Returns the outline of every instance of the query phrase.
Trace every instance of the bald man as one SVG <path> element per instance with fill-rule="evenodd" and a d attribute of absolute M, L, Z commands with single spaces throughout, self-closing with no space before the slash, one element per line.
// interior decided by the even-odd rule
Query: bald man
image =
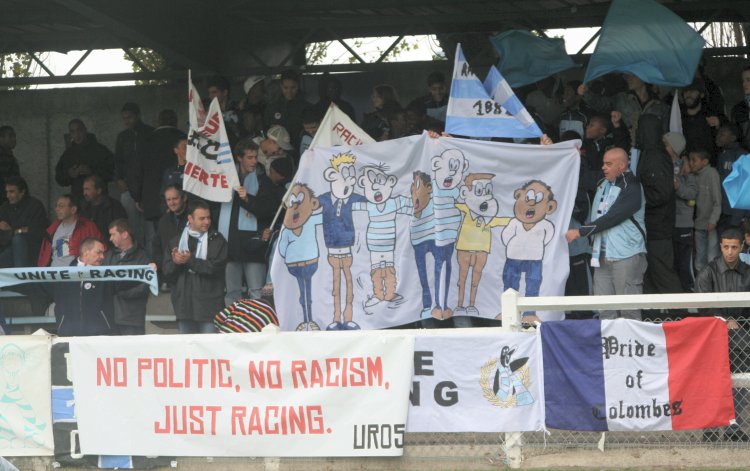
<path fill-rule="evenodd" d="M 627 152 L 620 148 L 614 148 L 604 153 L 602 169 L 605 177 L 599 184 L 592 205 L 591 215 L 588 222 L 578 229 L 571 229 L 565 235 L 569 243 L 582 236 L 594 236 L 594 244 L 591 264 L 594 268 L 594 295 L 641 294 L 643 289 L 643 278 L 646 267 L 646 238 L 644 218 L 645 208 L 645 197 L 640 183 L 630 171 Z M 640 310 L 605 310 L 600 312 L 600 319 L 613 319 L 618 317 L 641 320 Z"/>

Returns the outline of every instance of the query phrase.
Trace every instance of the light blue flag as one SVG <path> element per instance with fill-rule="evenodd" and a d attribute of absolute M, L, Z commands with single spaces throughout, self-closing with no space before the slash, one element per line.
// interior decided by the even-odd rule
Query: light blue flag
<path fill-rule="evenodd" d="M 724 189 L 731 207 L 737 209 L 750 210 L 750 154 L 741 155 L 733 164 L 731 173 L 724 179 L 723 184 Z"/>
<path fill-rule="evenodd" d="M 455 135 L 488 138 L 494 137 L 525 138 L 540 137 L 543 133 L 517 98 L 508 84 L 493 66 L 484 86 L 472 71 L 465 59 L 459 43 L 456 52 L 453 76 L 448 105 L 446 123 L 446 132 Z"/>
<path fill-rule="evenodd" d="M 567 53 L 563 38 L 543 38 L 524 30 L 511 30 L 490 38 L 490 41 L 500 55 L 498 69 L 512 87 L 518 87 L 537 82 L 558 72 L 580 66 L 574 63 Z"/>
<path fill-rule="evenodd" d="M 645 82 L 653 84 L 678 87 L 688 86 L 692 81 L 701 56 L 704 43 L 703 38 L 681 18 L 668 9 L 653 0 L 613 0 L 605 20 L 599 40 L 586 71 L 584 82 L 587 83 L 600 76 L 613 72 L 623 72 L 635 75 Z"/>

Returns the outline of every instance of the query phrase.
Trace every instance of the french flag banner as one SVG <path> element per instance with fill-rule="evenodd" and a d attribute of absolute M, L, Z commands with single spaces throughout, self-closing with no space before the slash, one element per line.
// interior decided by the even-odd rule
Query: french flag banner
<path fill-rule="evenodd" d="M 544 322 L 540 328 L 543 355 L 546 423 L 547 428 L 587 431 L 644 431 L 697 429 L 729 425 L 735 418 L 729 362 L 727 326 L 723 319 L 712 318 L 690 318 L 675 322 L 666 322 L 661 325 L 622 319 L 614 320 L 560 321 Z"/>
<path fill-rule="evenodd" d="M 484 85 L 477 77 L 466 60 L 459 43 L 456 50 L 453 74 L 446 118 L 446 133 L 456 135 L 485 138 L 497 137 L 518 138 L 533 138 L 542 136 L 542 132 L 500 73 L 493 66 Z"/>

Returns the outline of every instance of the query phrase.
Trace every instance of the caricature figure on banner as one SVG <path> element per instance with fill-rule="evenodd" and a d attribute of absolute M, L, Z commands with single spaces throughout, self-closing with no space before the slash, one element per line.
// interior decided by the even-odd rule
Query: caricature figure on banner
<path fill-rule="evenodd" d="M 316 147 L 305 152 L 286 202 L 287 210 L 271 268 L 276 306 L 283 330 L 346 330 L 382 328 L 413 322 L 431 316 L 442 320 L 458 314 L 495 319 L 501 311 L 500 294 L 511 286 L 525 296 L 562 296 L 568 272 L 568 250 L 564 235 L 572 209 L 577 186 L 579 158 L 574 141 L 545 146 L 510 144 L 452 138 L 432 138 L 426 134 L 360 146 Z M 538 312 L 540 319 L 562 319 L 562 312 Z"/>
<path fill-rule="evenodd" d="M 231 150 L 218 100 L 213 98 L 207 113 L 190 78 L 189 83 L 189 116 L 190 126 L 183 183 L 184 190 L 210 201 L 223 202 L 231 202 L 233 190 L 240 186 L 239 180 Z"/>

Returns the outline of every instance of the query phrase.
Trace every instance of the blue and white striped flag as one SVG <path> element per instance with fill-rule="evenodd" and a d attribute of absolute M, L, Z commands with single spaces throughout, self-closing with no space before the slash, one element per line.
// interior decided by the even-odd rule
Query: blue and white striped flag
<path fill-rule="evenodd" d="M 464 57 L 460 44 L 457 47 L 446 121 L 446 133 L 474 137 L 486 137 L 531 138 L 542 136 L 542 132 L 500 73 L 493 65 L 484 84 L 474 74 Z"/>

